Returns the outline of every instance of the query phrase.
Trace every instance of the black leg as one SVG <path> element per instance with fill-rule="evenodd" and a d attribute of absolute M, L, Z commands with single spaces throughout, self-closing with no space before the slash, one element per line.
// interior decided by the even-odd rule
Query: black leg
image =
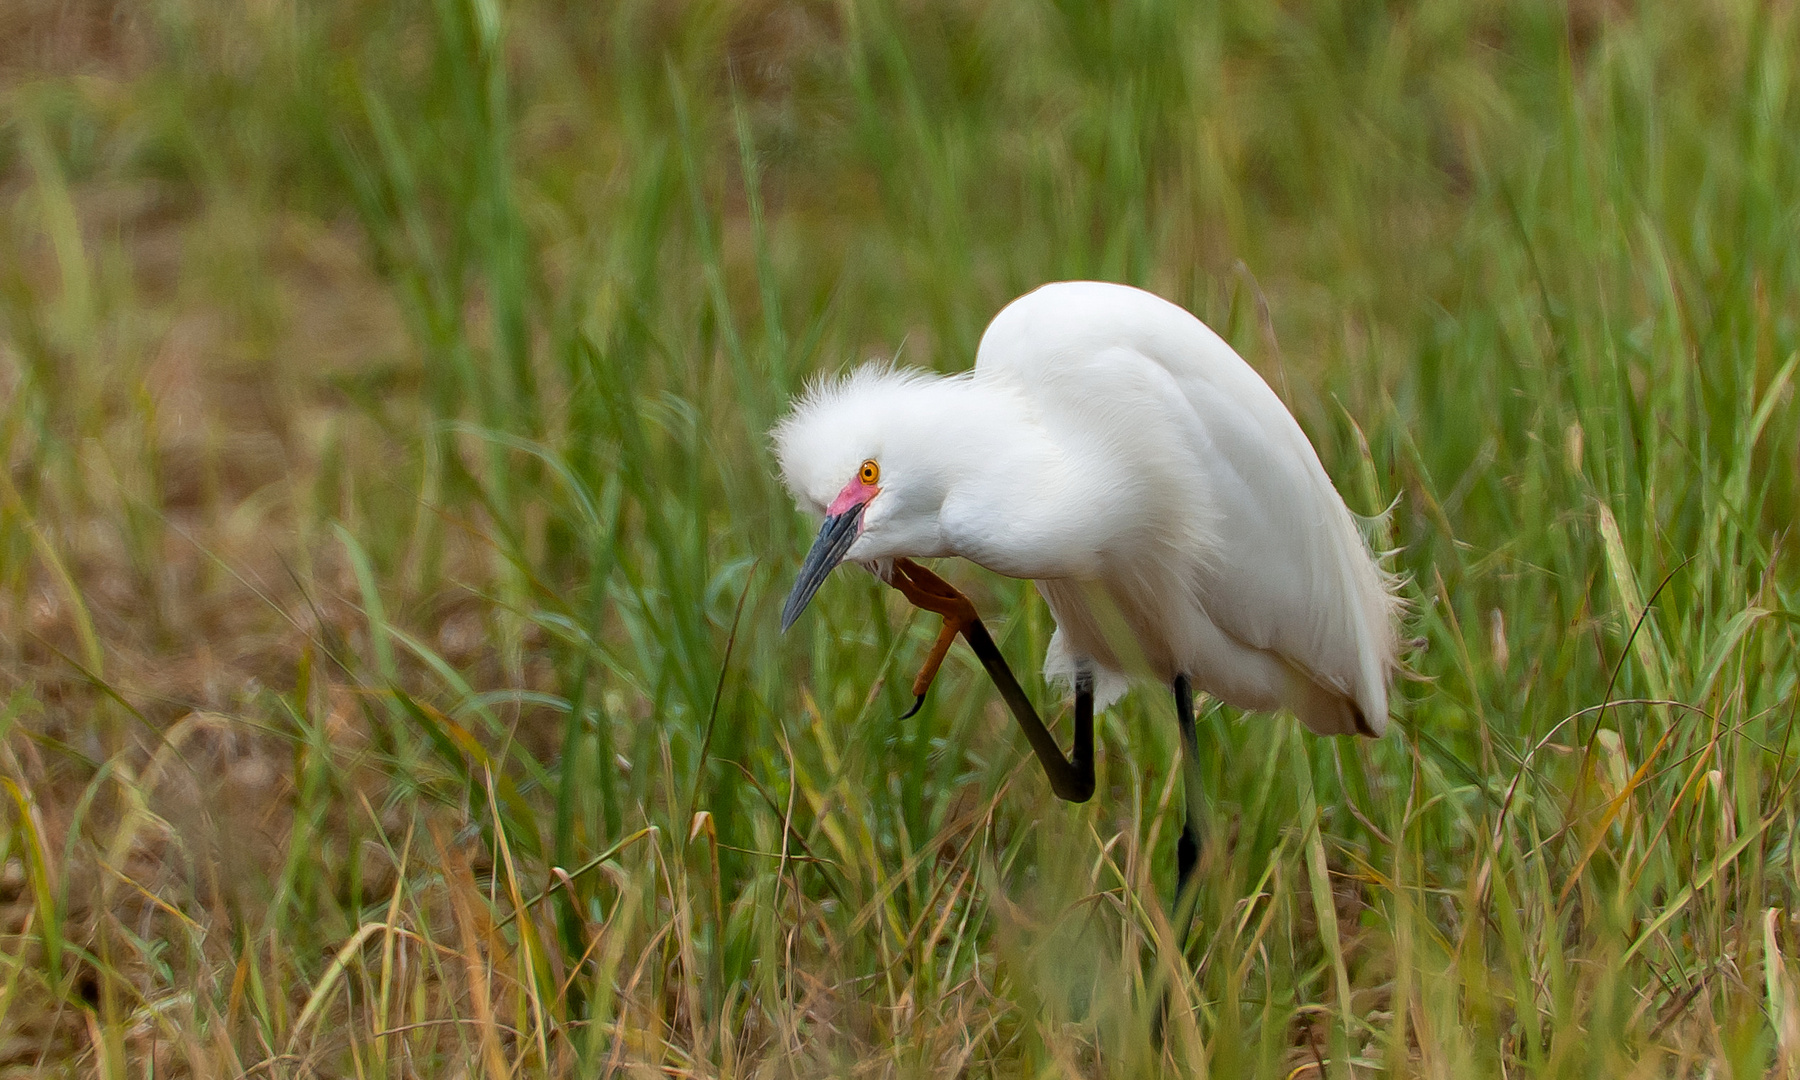
<path fill-rule="evenodd" d="M 1184 893 L 1194 868 L 1198 861 L 1199 845 L 1191 823 L 1185 823 L 1178 841 L 1178 864 L 1177 895 Z"/>
<path fill-rule="evenodd" d="M 1178 844 L 1177 907 L 1187 895 L 1191 877 L 1199 857 L 1201 798 L 1201 784 L 1198 772 L 1199 762 L 1194 710 L 1194 697 L 1191 683 L 1185 675 L 1179 675 L 1172 682 L 1181 741 L 1181 765 L 1184 781 L 1184 825 Z"/>
<path fill-rule="evenodd" d="M 1193 688 L 1187 676 L 1178 674 L 1172 683 L 1181 742 L 1180 763 L 1184 785 L 1184 821 L 1177 848 L 1177 882 L 1173 907 L 1175 942 L 1178 952 L 1185 953 L 1195 914 L 1194 872 L 1199 860 L 1200 849 L 1201 781 L 1198 770 L 1198 751 L 1195 721 Z M 1152 1021 L 1152 1040 L 1161 1046 L 1170 1002 L 1170 990 L 1165 987 Z"/>
<path fill-rule="evenodd" d="M 1096 785 L 1093 752 L 1093 683 L 1090 675 L 1083 673 L 1076 678 L 1075 724 L 1075 742 L 1070 760 L 1065 759 L 1052 734 L 1047 730 L 984 626 L 977 618 L 964 626 L 961 632 L 981 661 L 1021 728 L 1044 769 L 1053 791 L 1060 799 L 1078 803 L 1087 801 L 1092 795 Z"/>
<path fill-rule="evenodd" d="M 1090 796 L 1095 786 L 1093 723 L 1094 689 L 1092 674 L 1085 671 L 1078 673 L 1075 679 L 1075 708 L 1074 713 L 1075 739 L 1071 755 L 1075 772 Z"/>
<path fill-rule="evenodd" d="M 1044 769 L 1055 794 L 1066 801 L 1087 802 L 1095 789 L 1093 750 L 1093 683 L 1090 673 L 1080 673 L 1076 679 L 1075 742 L 1071 759 L 1065 759 L 1054 737 L 1047 730 L 967 598 L 935 574 L 910 559 L 896 559 L 891 584 L 919 608 L 944 616 L 945 622 L 930 654 L 913 684 L 915 703 L 905 716 L 916 714 L 954 637 L 960 632 L 975 652 L 1021 728 Z"/>

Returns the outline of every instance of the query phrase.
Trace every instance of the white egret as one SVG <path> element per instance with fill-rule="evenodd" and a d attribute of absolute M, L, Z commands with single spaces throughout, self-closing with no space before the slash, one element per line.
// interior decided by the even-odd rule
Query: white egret
<path fill-rule="evenodd" d="M 1142 673 L 1173 688 L 1186 760 L 1197 761 L 1192 697 L 1196 688 L 1244 711 L 1289 709 L 1315 733 L 1380 735 L 1387 725 L 1387 684 L 1396 667 L 1399 600 L 1301 428 L 1264 380 L 1216 334 L 1184 309 L 1144 291 L 1116 284 L 1068 282 L 1046 285 L 1006 306 L 985 330 L 972 371 L 950 376 L 874 364 L 811 388 L 773 432 L 784 481 L 800 505 L 825 519 L 782 614 L 786 630 L 839 561 L 862 563 L 921 607 L 945 616 L 943 631 L 914 687 L 921 700 L 954 635 L 962 633 L 994 679 L 1062 799 L 1085 802 L 1094 789 L 1092 718 Z M 1048 677 L 1073 684 L 1076 728 L 1073 761 L 1065 760 L 964 596 L 911 560 L 954 556 L 1037 585 L 1057 623 L 1043 666 Z M 1178 891 L 1198 858 L 1197 782 L 1186 768 L 1188 814 L 1179 846 Z"/>

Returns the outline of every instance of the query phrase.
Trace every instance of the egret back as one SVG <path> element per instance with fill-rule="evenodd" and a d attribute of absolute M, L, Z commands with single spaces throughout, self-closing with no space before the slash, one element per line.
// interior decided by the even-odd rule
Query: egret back
<path fill-rule="evenodd" d="M 1130 496 L 1156 522 L 1139 545 L 1113 534 L 1103 575 L 1115 601 L 1149 610 L 1128 613 L 1148 651 L 1174 651 L 1168 661 L 1225 701 L 1258 710 L 1287 705 L 1315 732 L 1380 734 L 1386 727 L 1386 685 L 1396 664 L 1398 603 L 1392 578 L 1380 568 L 1302 429 L 1265 381 L 1220 338 L 1186 310 L 1138 289 L 1102 283 L 1070 282 L 1044 286 L 1005 308 L 986 330 L 977 355 L 976 378 L 1011 383 L 1029 400 L 1044 425 L 1077 432 L 1134 479 Z M 1082 609 L 1093 590 L 1049 582 L 1045 590 L 1062 632 L 1075 631 L 1053 647 L 1049 665 L 1073 662 L 1056 651 L 1090 654 L 1110 651 L 1093 637 L 1103 617 Z"/>

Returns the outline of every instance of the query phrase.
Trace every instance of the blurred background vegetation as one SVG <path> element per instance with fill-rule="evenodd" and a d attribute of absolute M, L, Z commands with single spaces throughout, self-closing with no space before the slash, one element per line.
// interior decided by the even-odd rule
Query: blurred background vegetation
<path fill-rule="evenodd" d="M 1800 867 L 1795 863 L 1800 349 L 1800 28 L 1793 3 L 930 0 L 558 3 L 551 0 L 6 0 L 0 28 L 0 1074 L 198 1076 L 727 1075 L 1800 1076 Z M 936 630 L 864 576 L 842 572 L 786 638 L 775 614 L 810 531 L 775 481 L 765 432 L 808 377 L 875 356 L 956 371 L 1004 302 L 1047 280 L 1127 280 L 1184 304 L 1230 339 L 1296 411 L 1354 510 L 1376 515 L 1414 602 L 1412 672 L 1395 694 L 1396 730 L 1375 744 L 1303 738 L 1290 718 L 1207 716 L 1210 837 L 1194 934 L 1183 941 L 1166 915 L 1179 806 L 1165 695 L 1141 692 L 1103 719 L 1100 793 L 1081 807 L 1054 801 L 975 665 L 959 651 L 922 714 L 903 722 L 904 682 Z M 1051 625 L 1028 588 L 954 565 L 1021 672 L 1034 672 Z"/>

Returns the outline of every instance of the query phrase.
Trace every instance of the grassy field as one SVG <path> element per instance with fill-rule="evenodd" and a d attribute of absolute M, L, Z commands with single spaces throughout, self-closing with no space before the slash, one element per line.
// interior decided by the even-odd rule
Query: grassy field
<path fill-rule="evenodd" d="M 1800 861 L 1796 860 L 1800 603 L 1800 14 L 1791 2 L 1402 4 L 1017 0 L 590 4 L 495 0 L 5 0 L 0 29 L 0 1076 L 211 1077 L 809 1076 L 1800 1077 Z M 1194 934 L 1181 942 L 1167 917 L 1181 807 L 1168 695 L 1141 689 L 1101 721 L 1099 793 L 1082 807 L 1056 801 L 972 657 L 959 646 L 924 711 L 904 722 L 905 684 L 937 628 L 862 573 L 840 571 L 785 638 L 776 613 L 811 533 L 775 479 L 766 432 L 807 378 L 874 356 L 954 371 L 1002 304 L 1047 279 L 1128 280 L 1186 305 L 1232 341 L 1298 415 L 1353 509 L 1374 516 L 1412 603 L 1410 668 L 1382 741 L 1315 740 L 1290 719 L 1207 713 L 1208 837 Z M 938 566 L 973 595 L 1035 698 L 1049 615 L 1029 588 L 959 565 Z"/>

